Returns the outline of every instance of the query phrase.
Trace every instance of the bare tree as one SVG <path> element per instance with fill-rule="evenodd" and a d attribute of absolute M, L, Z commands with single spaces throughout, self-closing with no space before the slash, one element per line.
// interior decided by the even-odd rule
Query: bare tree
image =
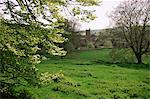
<path fill-rule="evenodd" d="M 115 9 L 116 10 L 112 12 L 111 17 L 114 22 L 116 27 L 117 27 L 122 30 L 121 31 L 120 33 L 123 37 L 130 48 L 131 48 L 135 55 L 138 63 L 142 63 L 142 55 L 145 54 L 150 51 L 150 0 L 127 0 L 123 2 Z"/>

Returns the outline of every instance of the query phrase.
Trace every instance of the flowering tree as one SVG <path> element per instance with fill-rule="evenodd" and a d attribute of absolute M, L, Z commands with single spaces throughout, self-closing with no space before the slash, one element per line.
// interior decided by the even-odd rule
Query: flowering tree
<path fill-rule="evenodd" d="M 40 63 L 42 59 L 46 59 L 44 55 L 40 53 L 43 50 L 50 54 L 63 56 L 67 53 L 62 49 L 64 48 L 60 48 L 57 46 L 59 43 L 63 43 L 66 39 L 61 35 L 66 31 L 62 28 L 64 26 L 64 22 L 66 17 L 69 15 L 73 16 L 81 20 L 87 20 L 96 18 L 93 16 L 92 11 L 85 10 L 82 6 L 94 5 L 98 5 L 98 0 L 2 0 L 4 1 L 0 3 L 2 5 L 3 11 L 1 14 L 0 27 L 0 77 L 0 82 L 2 86 L 0 90 L 1 93 L 6 94 L 10 94 L 9 92 L 13 90 L 17 85 L 25 85 L 28 83 L 33 84 L 37 84 L 37 72 L 36 64 Z"/>

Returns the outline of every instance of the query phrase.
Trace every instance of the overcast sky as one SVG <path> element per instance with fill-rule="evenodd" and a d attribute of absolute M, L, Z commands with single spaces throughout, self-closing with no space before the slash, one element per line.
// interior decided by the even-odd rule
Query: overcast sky
<path fill-rule="evenodd" d="M 124 1 L 122 0 L 102 0 L 102 2 L 100 6 L 92 7 L 88 8 L 91 9 L 96 10 L 96 12 L 97 18 L 95 20 L 88 23 L 81 23 L 81 25 L 80 29 L 83 30 L 89 29 L 89 28 L 93 30 L 94 29 L 101 29 L 108 28 L 112 26 L 109 17 L 108 19 L 108 15 L 119 3 L 120 5 L 120 2 Z M 1 2 L 5 0 L 0 0 Z M 0 12 L 2 11 L 0 8 Z"/>
<path fill-rule="evenodd" d="M 81 24 L 81 28 L 79 29 L 84 30 L 91 28 L 89 29 L 101 29 L 108 28 L 112 26 L 110 21 L 110 17 L 109 19 L 107 15 L 108 14 L 119 4 L 120 4 L 120 2 L 124 1 L 122 0 L 103 0 L 100 6 L 96 7 L 93 7 L 93 9 L 96 9 L 96 14 L 98 18 L 93 21 L 92 21 L 89 23 L 83 23 Z"/>

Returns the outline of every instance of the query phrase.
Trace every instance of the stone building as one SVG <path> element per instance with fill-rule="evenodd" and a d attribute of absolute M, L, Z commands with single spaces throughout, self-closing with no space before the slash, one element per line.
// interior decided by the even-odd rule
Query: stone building
<path fill-rule="evenodd" d="M 80 35 L 79 38 L 80 41 L 79 44 L 80 42 L 79 46 L 80 44 L 79 49 L 87 49 L 91 46 L 92 47 L 94 47 L 94 43 L 96 39 L 97 36 L 94 34 L 92 34 L 90 29 L 83 31 L 81 31 L 79 35 Z"/>

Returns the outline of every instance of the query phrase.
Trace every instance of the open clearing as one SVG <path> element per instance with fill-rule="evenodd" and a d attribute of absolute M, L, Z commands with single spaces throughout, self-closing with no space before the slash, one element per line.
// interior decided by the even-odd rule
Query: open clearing
<path fill-rule="evenodd" d="M 122 99 L 126 98 L 127 99 L 131 98 L 148 99 L 150 96 L 150 85 L 149 87 L 150 79 L 149 67 L 148 65 L 126 64 L 111 64 L 107 62 L 110 61 L 109 57 L 109 53 L 110 49 L 102 49 L 102 50 L 80 51 L 74 52 L 67 56 L 62 59 L 60 57 L 50 58 L 51 59 L 45 61 L 38 65 L 39 72 L 48 72 L 53 73 L 62 72 L 64 75 L 64 81 L 56 82 L 52 82 L 51 84 L 40 86 L 42 87 L 36 88 L 32 87 L 28 89 L 33 93 L 33 97 L 37 97 L 37 99 L 91 99 Z"/>

